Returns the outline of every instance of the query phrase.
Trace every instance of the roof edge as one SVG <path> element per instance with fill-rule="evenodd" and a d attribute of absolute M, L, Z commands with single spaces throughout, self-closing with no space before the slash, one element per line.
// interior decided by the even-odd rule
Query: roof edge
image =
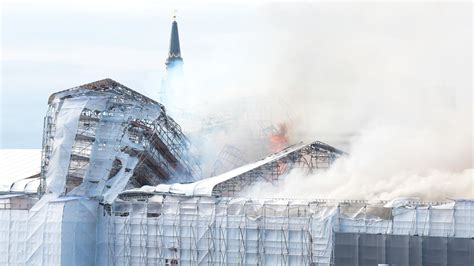
<path fill-rule="evenodd" d="M 48 99 L 48 104 L 51 104 L 55 97 L 59 94 L 70 92 L 79 89 L 87 89 L 93 91 L 98 91 L 106 87 L 120 87 L 130 92 L 132 96 L 135 96 L 139 98 L 143 98 L 147 102 L 161 106 L 163 109 L 163 105 L 156 101 L 130 88 L 110 78 L 103 79 L 88 83 L 81 85 L 68 89 L 56 92 L 50 95 Z"/>

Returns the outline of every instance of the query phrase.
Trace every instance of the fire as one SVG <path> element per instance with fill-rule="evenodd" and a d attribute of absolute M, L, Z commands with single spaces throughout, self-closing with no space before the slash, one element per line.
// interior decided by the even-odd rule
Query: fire
<path fill-rule="evenodd" d="M 287 125 L 284 123 L 282 123 L 278 125 L 278 130 L 272 134 L 271 133 L 270 140 L 270 148 L 272 152 L 276 152 L 280 151 L 286 147 L 288 146 Z M 286 164 L 285 163 L 281 161 L 277 161 L 276 164 L 276 175 L 272 177 L 275 181 L 279 176 L 284 173 L 286 168 Z"/>
<path fill-rule="evenodd" d="M 283 149 L 287 146 L 288 146 L 287 125 L 284 123 L 282 123 L 278 125 L 278 130 L 272 134 L 271 133 L 270 140 L 270 148 L 272 152 L 277 152 Z"/>

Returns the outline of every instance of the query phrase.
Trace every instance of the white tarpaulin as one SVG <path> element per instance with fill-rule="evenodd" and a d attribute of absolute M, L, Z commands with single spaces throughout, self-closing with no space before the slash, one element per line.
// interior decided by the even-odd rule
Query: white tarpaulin
<path fill-rule="evenodd" d="M 52 149 L 51 157 L 49 166 L 47 170 L 47 175 L 46 182 L 49 191 L 58 195 L 59 195 L 65 192 L 65 185 L 70 161 L 71 153 L 77 130 L 80 115 L 88 101 L 88 97 L 77 97 L 79 98 L 65 99 L 61 107 L 61 111 L 58 114 L 56 122 L 56 131 L 54 135 L 54 141 Z"/>
<path fill-rule="evenodd" d="M 117 200 L 109 207 L 100 206 L 96 201 L 77 196 L 57 197 L 49 195 L 44 197 L 31 209 L 0 209 L 0 265 L 133 265 L 177 263 L 177 265 L 213 264 L 276 265 L 331 265 L 332 261 L 335 233 L 399 236 L 436 237 L 446 239 L 470 239 L 474 237 L 474 200 L 460 200 L 445 204 L 408 204 L 390 208 L 358 202 L 336 202 L 293 200 L 192 197 L 154 196 L 146 201 L 127 201 Z M 460 246 L 450 246 L 450 252 L 467 252 Z"/>
<path fill-rule="evenodd" d="M 0 265 L 95 265 L 95 245 L 98 209 L 97 202 L 81 198 L 60 198 L 50 195 L 43 197 L 31 210 L 0 209 Z"/>
<path fill-rule="evenodd" d="M 215 186 L 228 180 L 243 174 L 264 165 L 282 158 L 286 156 L 290 153 L 299 150 L 308 144 L 299 143 L 280 152 L 273 154 L 255 162 L 247 164 L 222 174 L 191 183 L 183 184 L 178 183 L 170 184 L 159 184 L 154 190 L 154 192 L 165 193 L 169 193 L 178 195 L 193 196 L 211 196 Z M 143 191 L 149 191 L 151 187 L 145 186 Z M 131 190 L 134 191 L 139 191 L 143 188 Z"/>
<path fill-rule="evenodd" d="M 334 233 L 353 233 L 373 235 L 396 235 L 436 237 L 435 236 L 469 239 L 474 236 L 474 227 L 466 226 L 474 223 L 473 201 L 460 201 L 445 204 L 423 205 L 409 203 L 392 208 L 358 202 L 331 203 L 316 201 L 270 200 L 246 199 L 241 198 L 175 197 L 169 195 L 164 199 L 160 196 L 153 196 L 148 203 L 136 201 L 116 201 L 112 207 L 112 213 L 105 217 L 108 235 L 108 241 L 103 241 L 102 250 L 109 250 L 109 257 L 100 259 L 102 264 L 125 265 L 164 264 L 173 262 L 177 265 L 215 264 L 226 265 L 332 265 L 334 241 Z"/>

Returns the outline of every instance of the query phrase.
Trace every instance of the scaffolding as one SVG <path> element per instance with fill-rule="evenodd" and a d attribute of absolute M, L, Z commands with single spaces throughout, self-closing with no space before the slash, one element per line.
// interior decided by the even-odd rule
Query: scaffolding
<path fill-rule="evenodd" d="M 44 123 L 41 176 L 42 180 L 41 189 L 43 193 L 49 191 L 54 193 L 84 195 L 95 197 L 101 197 L 109 190 L 115 195 L 125 188 L 140 187 L 144 185 L 154 185 L 173 181 L 193 181 L 200 175 L 198 164 L 189 154 L 190 144 L 177 123 L 166 114 L 164 107 L 160 104 L 110 79 L 105 79 L 53 94 L 49 100 L 49 107 Z M 112 201 L 114 195 L 107 198 Z"/>
<path fill-rule="evenodd" d="M 246 188 L 258 182 L 268 182 L 272 183 L 277 181 L 283 176 L 289 173 L 290 170 L 297 168 L 302 169 L 305 174 L 310 174 L 316 171 L 324 170 L 328 169 L 333 162 L 339 157 L 345 154 L 345 153 L 322 142 L 317 141 L 309 144 L 300 144 L 289 147 L 267 157 L 272 159 L 265 162 L 265 163 L 235 176 L 218 184 L 213 188 L 212 195 L 230 197 L 236 196 Z"/>
<path fill-rule="evenodd" d="M 456 262 L 465 265 L 474 262 L 474 251 L 467 247 L 474 245 L 473 211 L 474 205 L 472 201 L 439 202 L 406 202 L 403 206 L 389 207 L 385 201 L 374 202 L 358 201 L 265 199 L 189 197 L 177 197 L 168 195 L 144 199 L 117 200 L 108 207 L 102 222 L 107 225 L 107 237 L 108 263 L 112 265 L 142 265 L 147 264 L 176 265 L 375 265 L 382 263 L 403 263 L 409 260 L 402 255 L 411 253 L 413 265 L 418 265 L 415 261 L 435 262 L 425 256 L 437 253 L 442 254 L 440 263 L 445 266 L 449 262 Z M 400 246 L 400 239 L 419 243 L 420 249 L 410 246 Z M 447 243 L 443 247 L 438 243 Z"/>
<path fill-rule="evenodd" d="M 331 258 L 331 229 L 330 225 L 335 208 L 330 211 L 316 204 L 294 201 L 254 201 L 246 199 L 222 199 L 217 201 L 211 198 L 181 198 L 167 197 L 165 200 L 150 199 L 146 202 L 140 201 L 116 201 L 111 207 L 105 218 L 108 226 L 108 237 L 109 263 L 113 265 L 141 265 L 150 264 L 157 265 L 225 265 L 311 265 L 311 262 L 329 263 Z"/>
<path fill-rule="evenodd" d="M 156 264 L 173 266 L 188 265 L 368 265 L 386 264 L 407 265 L 474 265 L 474 200 L 457 200 L 445 202 L 420 202 L 404 199 L 388 202 L 279 199 L 255 199 L 239 198 L 241 191 L 257 182 L 277 182 L 292 169 L 299 168 L 308 173 L 327 169 L 339 157 L 345 153 L 321 142 L 298 143 L 254 162 L 246 164 L 219 175 L 195 182 L 188 182 L 199 176 L 199 168 L 189 153 L 190 144 L 177 123 L 167 115 L 162 105 L 114 81 L 107 79 L 53 94 L 50 98 L 44 127 L 41 176 L 34 175 L 14 183 L 7 194 L 0 195 L 0 264 L 5 265 L 135 265 Z M 240 160 L 238 151 L 230 150 L 230 163 Z M 39 181 L 41 196 L 35 193 Z"/>
<path fill-rule="evenodd" d="M 225 145 L 219 153 L 217 159 L 214 163 L 212 172 L 211 172 L 210 176 L 214 176 L 238 167 L 248 163 L 243 152 L 243 151 L 232 145 Z"/>

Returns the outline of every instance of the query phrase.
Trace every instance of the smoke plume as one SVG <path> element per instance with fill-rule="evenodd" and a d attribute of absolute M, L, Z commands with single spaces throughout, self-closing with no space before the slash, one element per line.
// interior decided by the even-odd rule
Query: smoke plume
<path fill-rule="evenodd" d="M 472 42 L 471 3 L 326 3 L 274 4 L 270 3 L 254 8 L 251 13 L 235 8 L 236 21 L 228 22 L 224 19 L 228 14 L 207 14 L 228 26 L 225 36 L 215 41 L 220 44 L 204 51 L 209 43 L 197 42 L 185 48 L 185 73 L 190 90 L 181 96 L 191 99 L 193 113 L 203 119 L 182 120 L 183 128 L 196 128 L 188 132 L 197 143 L 205 160 L 204 168 L 211 165 L 223 145 L 232 145 L 239 148 L 250 162 L 272 151 L 271 136 L 279 132 L 278 124 L 286 124 L 285 141 L 290 142 L 322 140 L 351 154 L 337 161 L 329 171 L 311 176 L 304 176 L 296 170 L 275 186 L 266 184 L 256 188 L 259 196 L 287 197 L 388 199 L 398 196 L 416 196 L 429 199 L 443 199 L 447 197 L 473 197 L 472 118 Z M 205 54 L 205 60 L 186 59 L 186 54 Z"/>

